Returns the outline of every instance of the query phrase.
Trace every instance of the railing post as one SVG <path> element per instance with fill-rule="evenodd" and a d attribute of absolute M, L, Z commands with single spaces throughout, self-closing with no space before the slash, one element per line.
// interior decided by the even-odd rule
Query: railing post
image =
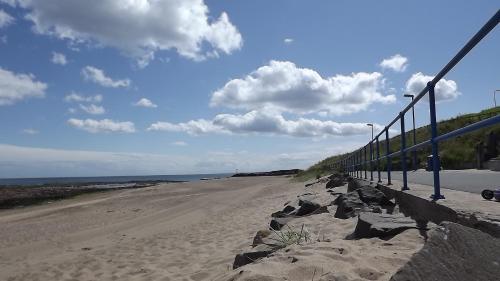
<path fill-rule="evenodd" d="M 386 147 L 387 171 L 388 185 L 389 185 L 393 184 L 391 182 L 391 158 L 389 155 L 391 154 L 390 147 L 388 127 L 385 128 L 386 143 Z"/>
<path fill-rule="evenodd" d="M 361 158 L 360 156 L 361 154 L 359 149 L 357 152 L 357 161 L 358 163 L 357 168 L 358 174 L 357 172 L 357 177 L 360 178 L 361 171 L 360 166 L 361 168 Z"/>
<path fill-rule="evenodd" d="M 357 177 L 360 178 L 360 171 L 361 173 L 360 168 L 361 163 L 360 154 L 360 150 L 358 150 L 356 155 L 357 163 Z"/>
<path fill-rule="evenodd" d="M 372 146 L 373 141 L 372 140 L 369 144 L 370 150 L 370 158 L 369 162 L 370 166 L 369 164 L 370 170 L 370 181 L 373 181 L 373 161 L 372 163 L 373 157 L 373 144 Z"/>
<path fill-rule="evenodd" d="M 406 160 L 406 151 L 405 153 L 406 145 L 405 122 L 404 112 L 400 112 L 400 116 L 401 132 L 401 163 L 403 175 L 403 185 L 402 190 L 409 190 L 407 183 L 407 179 Z"/>
<path fill-rule="evenodd" d="M 439 152 L 438 143 L 435 139 L 438 135 L 437 129 L 436 114 L 434 85 L 432 82 L 428 82 L 427 85 L 429 92 L 430 117 L 431 127 L 431 134 L 432 156 L 433 169 L 434 183 L 434 194 L 430 196 L 435 200 L 444 199 L 444 196 L 440 192 L 440 173 L 439 175 L 440 165 Z"/>
<path fill-rule="evenodd" d="M 367 147 L 365 144 L 364 149 L 364 174 L 365 174 L 364 178 L 367 179 Z"/>
<path fill-rule="evenodd" d="M 377 159 L 377 166 L 378 180 L 379 184 L 381 182 L 381 178 L 380 163 L 380 152 L 379 141 L 379 137 L 376 138 L 376 143 Z"/>

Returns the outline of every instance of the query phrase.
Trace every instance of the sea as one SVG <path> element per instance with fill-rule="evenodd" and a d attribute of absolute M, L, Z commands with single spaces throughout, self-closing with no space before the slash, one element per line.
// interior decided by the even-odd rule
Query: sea
<path fill-rule="evenodd" d="M 115 176 L 93 177 L 58 177 L 36 178 L 0 178 L 0 186 L 24 186 L 47 185 L 63 186 L 76 184 L 77 185 L 81 185 L 104 186 L 115 187 L 118 185 L 128 185 L 132 183 L 149 182 L 182 182 L 197 181 L 207 179 L 211 179 L 229 177 L 233 175 L 232 173 L 221 173 L 217 174 L 195 174 L 173 175 L 158 175 L 136 176 Z"/>

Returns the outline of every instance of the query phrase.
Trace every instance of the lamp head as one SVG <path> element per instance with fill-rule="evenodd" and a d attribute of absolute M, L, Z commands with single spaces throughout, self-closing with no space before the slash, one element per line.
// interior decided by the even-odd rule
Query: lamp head
<path fill-rule="evenodd" d="M 371 123 L 369 123 L 365 125 L 372 127 L 373 127 L 373 124 Z"/>
<path fill-rule="evenodd" d="M 413 99 L 414 95 L 410 94 L 404 94 L 404 97 L 412 97 Z"/>

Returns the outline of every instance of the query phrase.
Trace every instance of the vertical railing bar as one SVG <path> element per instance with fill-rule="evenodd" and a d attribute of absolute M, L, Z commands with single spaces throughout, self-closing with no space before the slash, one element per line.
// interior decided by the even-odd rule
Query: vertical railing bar
<path fill-rule="evenodd" d="M 391 163 L 392 165 L 391 157 L 389 156 L 391 152 L 390 150 L 389 133 L 389 129 L 390 128 L 386 127 L 386 148 L 387 166 L 387 173 L 388 185 L 391 185 Z"/>
<path fill-rule="evenodd" d="M 373 181 L 373 161 L 372 163 L 373 157 L 373 142 L 372 140 L 369 144 L 370 150 L 370 155 L 369 153 L 370 159 L 369 158 L 370 175 L 370 181 Z"/>
<path fill-rule="evenodd" d="M 403 185 L 402 190 L 409 190 L 407 183 L 407 179 L 406 160 L 406 151 L 405 153 L 406 146 L 406 142 L 405 123 L 405 119 L 404 112 L 400 112 L 401 135 L 401 163 L 403 175 Z"/>
<path fill-rule="evenodd" d="M 364 178 L 367 179 L 367 147 L 365 144 L 364 149 L 364 176 L 365 174 Z"/>
<path fill-rule="evenodd" d="M 430 111 L 431 133 L 432 157 L 434 185 L 434 194 L 430 196 L 435 200 L 442 199 L 445 197 L 440 194 L 440 177 L 439 173 L 440 167 L 439 150 L 438 143 L 435 138 L 438 136 L 437 127 L 436 117 L 435 96 L 435 86 L 432 82 L 428 82 L 427 86 L 429 89 L 429 103 Z"/>
<path fill-rule="evenodd" d="M 377 135 L 376 140 L 377 157 L 377 167 L 378 179 L 378 183 L 382 182 L 381 181 L 381 177 L 380 164 L 380 151 L 379 142 L 379 138 Z"/>

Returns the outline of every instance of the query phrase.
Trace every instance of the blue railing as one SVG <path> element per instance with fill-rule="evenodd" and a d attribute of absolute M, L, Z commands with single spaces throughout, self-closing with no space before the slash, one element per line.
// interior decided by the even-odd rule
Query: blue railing
<path fill-rule="evenodd" d="M 440 166 L 439 151 L 439 142 L 482 128 L 500 123 L 500 115 L 495 116 L 464 127 L 442 135 L 438 135 L 436 116 L 435 93 L 435 85 L 466 56 L 468 52 L 474 48 L 483 38 L 497 26 L 500 21 L 500 9 L 495 14 L 467 43 L 433 79 L 427 83 L 426 87 L 404 108 L 392 122 L 388 125 L 365 146 L 353 152 L 335 164 L 335 168 L 348 172 L 352 176 L 361 178 L 364 170 L 364 178 L 367 179 L 367 166 L 369 166 L 370 174 L 370 180 L 373 181 L 373 163 L 377 163 L 378 182 L 381 182 L 381 176 L 380 161 L 386 158 L 387 164 L 387 179 L 389 186 L 391 183 L 391 160 L 393 157 L 400 156 L 403 176 L 403 185 L 402 190 L 408 190 L 406 156 L 408 152 L 415 151 L 430 144 L 432 148 L 432 167 L 433 173 L 434 193 L 430 196 L 436 200 L 444 198 L 440 189 Z M 429 104 L 430 118 L 431 138 L 423 142 L 407 147 L 406 140 L 405 119 L 405 115 L 422 98 L 429 93 Z M 400 131 L 401 147 L 399 151 L 391 153 L 390 146 L 389 133 L 390 127 L 399 121 L 400 123 Z M 379 140 L 385 133 L 386 156 L 380 156 L 380 151 Z M 374 151 L 373 146 L 376 146 L 376 157 L 374 157 Z M 369 150 L 369 160 L 367 157 L 367 150 Z"/>

